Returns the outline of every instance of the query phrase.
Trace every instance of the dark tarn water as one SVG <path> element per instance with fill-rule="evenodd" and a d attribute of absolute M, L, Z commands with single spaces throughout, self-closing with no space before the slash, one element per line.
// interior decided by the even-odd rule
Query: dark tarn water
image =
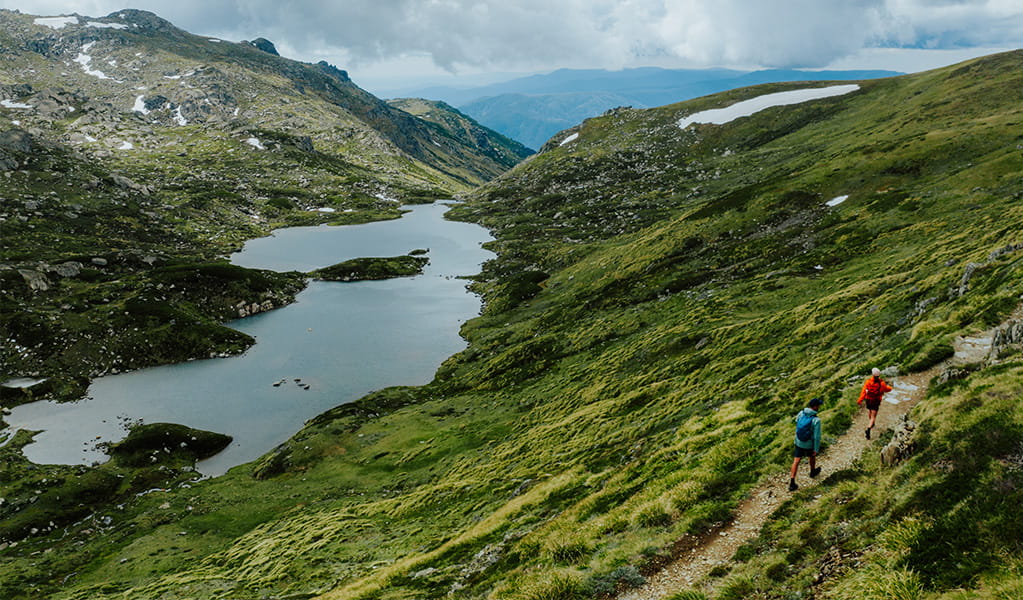
<path fill-rule="evenodd" d="M 258 340 L 244 355 L 159 367 L 95 379 L 85 400 L 74 403 L 37 402 L 15 408 L 7 419 L 10 435 L 18 429 L 42 430 L 23 451 L 35 463 L 86 464 L 107 459 L 96 443 L 120 440 L 126 433 L 125 422 L 171 422 L 232 435 L 235 441 L 221 453 L 196 465 L 203 474 L 213 476 L 256 458 L 289 438 L 311 417 L 377 389 L 395 385 L 420 385 L 429 382 L 441 362 L 466 346 L 459 334 L 460 325 L 480 312 L 480 300 L 465 289 L 466 282 L 458 277 L 477 273 L 482 262 L 493 256 L 480 245 L 491 239 L 483 227 L 443 220 L 447 205 L 416 206 L 400 220 L 345 227 L 310 227 L 279 230 L 272 236 L 251 241 L 231 259 L 234 264 L 255 268 L 308 271 L 358 257 L 398 256 L 416 249 L 429 249 L 430 263 L 421 276 L 370 282 L 312 282 L 293 305 L 228 323 Z"/>

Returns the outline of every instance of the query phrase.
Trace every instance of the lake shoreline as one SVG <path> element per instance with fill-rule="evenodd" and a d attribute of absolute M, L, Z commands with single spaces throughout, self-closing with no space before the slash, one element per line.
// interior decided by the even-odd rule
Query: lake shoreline
<path fill-rule="evenodd" d="M 457 323 L 453 322 L 450 327 L 454 330 L 446 336 L 450 339 L 452 336 L 457 339 L 457 347 L 453 346 L 448 346 L 444 353 L 443 357 L 440 357 L 426 366 L 420 366 L 410 373 L 418 372 L 420 375 L 414 376 L 413 379 L 399 379 L 393 382 L 393 385 L 422 385 L 428 383 L 433 377 L 441 362 L 447 358 L 452 354 L 462 350 L 465 346 L 465 342 L 459 334 L 460 324 L 463 320 Z M 294 386 L 290 384 L 290 379 L 295 378 L 297 382 L 299 377 L 303 377 L 300 371 L 290 373 L 286 372 L 280 372 L 281 378 L 275 385 L 279 386 L 281 393 L 294 393 L 290 389 L 299 390 L 304 390 L 307 394 L 312 393 L 312 396 L 307 395 L 300 398 L 296 398 L 293 402 L 297 402 L 304 405 L 310 398 L 314 398 L 317 392 L 322 394 L 325 389 L 329 389 L 329 385 L 325 388 L 323 383 L 316 381 L 315 377 L 306 379 L 300 383 Z M 311 271 L 303 273 L 303 285 L 301 291 L 293 296 L 288 303 L 270 308 L 269 312 L 275 312 L 279 309 L 289 308 L 294 306 L 300 294 L 310 294 L 310 284 L 319 285 L 314 281 L 309 281 L 309 275 L 313 273 Z M 220 326 L 239 332 L 239 335 L 244 335 L 250 339 L 254 339 L 251 331 L 246 331 L 244 327 L 238 327 L 239 324 L 248 324 L 257 322 L 245 319 L 240 321 L 234 320 L 226 320 L 221 322 Z M 449 274 L 443 278 L 450 280 L 471 275 L 479 271 L 482 260 L 482 258 L 475 263 L 475 267 L 468 270 L 464 263 L 454 268 L 457 270 Z M 183 362 L 165 364 L 155 368 L 157 369 L 170 367 L 205 368 L 202 364 L 210 361 L 197 361 L 191 359 Z M 247 355 L 252 353 L 259 344 L 249 343 L 244 347 L 229 355 L 227 360 L 243 359 Z M 420 267 L 428 261 L 423 255 L 428 252 L 424 250 L 413 248 L 409 253 L 411 259 Z M 460 294 L 474 299 L 473 301 L 477 307 L 474 311 L 474 314 L 478 313 L 482 302 L 480 298 L 465 289 L 464 283 L 457 283 L 456 286 L 461 290 Z M 76 399 L 80 401 L 89 400 L 94 400 L 93 395 L 94 389 L 97 383 L 106 382 L 105 378 L 99 378 L 92 381 L 89 389 L 90 393 L 82 396 Z M 195 426 L 201 429 L 205 429 L 232 434 L 233 432 L 225 431 L 208 423 L 200 422 L 196 423 L 181 423 L 191 426 Z M 339 404 L 344 405 L 344 401 L 335 401 L 331 404 L 326 406 L 321 410 L 309 415 L 306 421 L 313 419 L 320 413 L 330 411 Z M 379 389 L 380 385 L 373 384 L 365 388 L 363 392 L 351 397 L 350 402 L 358 400 L 370 392 L 374 389 Z M 469 225 L 476 230 L 487 236 L 479 241 L 478 244 L 481 248 L 487 238 L 489 240 L 489 233 L 484 229 L 476 225 Z M 446 219 L 443 219 L 443 214 L 447 212 L 450 207 L 443 205 L 438 205 L 438 210 L 443 209 L 439 216 L 448 224 L 458 224 L 459 222 Z M 74 412 L 85 410 L 78 407 L 73 403 L 61 402 L 60 405 L 64 406 L 68 406 L 67 410 Z M 212 394 L 219 395 L 211 389 L 204 391 L 196 388 L 194 395 Z M 265 447 L 263 451 L 248 460 L 254 460 L 260 457 L 262 454 L 271 450 L 273 445 Z M 117 377 L 136 375 L 141 371 L 131 371 L 133 372 L 119 374 Z M 316 227 L 318 228 L 312 228 L 316 234 L 321 235 L 324 228 Z M 251 267 L 247 267 L 240 265 L 232 265 L 232 268 L 243 269 L 251 269 Z M 409 273 L 396 273 L 399 277 L 408 278 Z M 427 301 L 419 303 L 425 306 L 431 305 L 433 301 Z M 173 418 L 169 419 L 161 417 L 158 420 L 166 420 L 172 422 L 177 422 Z M 275 234 L 280 234 L 288 231 L 288 229 L 275 231 Z M 363 284 L 352 282 L 344 284 L 358 286 Z M 288 381 L 290 385 L 284 386 L 279 384 L 283 381 Z M 113 414 L 103 422 L 113 421 Z M 453 284 L 450 282 L 442 284 L 450 288 Z M 290 271 L 286 272 L 298 275 L 299 271 Z M 14 436 L 12 435 L 6 440 L 9 442 L 13 440 Z M 429 338 L 436 338 L 437 334 L 432 334 Z M 33 442 L 25 444 L 20 444 L 23 448 Z M 323 285 L 338 285 L 337 282 Z M 190 383 L 189 388 L 194 387 L 195 383 Z M 434 214 L 439 211 L 434 210 L 429 213 Z M 413 275 L 412 279 L 422 277 Z M 297 426 L 301 427 L 303 423 L 299 422 Z M 383 383 L 384 387 L 392 384 Z M 267 315 L 260 314 L 261 319 Z M 264 241 L 267 238 L 256 238 Z M 225 382 L 225 385 L 231 387 L 229 383 Z M 423 318 L 428 320 L 433 318 L 428 318 L 424 316 Z M 323 292 L 316 292 L 315 296 Z M 401 292 L 399 295 L 405 294 L 407 292 Z M 313 392 L 309 392 L 312 385 Z M 465 318 L 470 318 L 470 315 L 466 315 Z M 356 290 L 358 287 L 348 289 Z M 313 328 L 308 328 L 311 333 Z M 108 434 L 103 434 L 105 439 Z M 373 302 L 377 305 L 381 302 Z M 152 419 L 146 418 L 147 422 Z M 386 221 L 392 223 L 397 221 Z M 336 228 L 325 228 L 329 230 Z M 286 437 L 280 441 L 285 441 Z M 323 402 L 322 398 L 318 401 Z M 248 310 L 247 306 L 244 310 Z M 223 400 L 218 399 L 218 402 Z"/>

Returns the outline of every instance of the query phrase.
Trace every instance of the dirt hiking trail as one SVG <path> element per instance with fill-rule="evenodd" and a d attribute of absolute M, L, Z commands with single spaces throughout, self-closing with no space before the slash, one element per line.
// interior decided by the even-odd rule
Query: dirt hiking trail
<path fill-rule="evenodd" d="M 780 469 L 777 474 L 768 478 L 752 491 L 736 510 L 731 521 L 700 536 L 688 536 L 676 542 L 673 551 L 674 558 L 659 571 L 648 576 L 645 585 L 620 593 L 617 600 L 659 600 L 688 589 L 712 590 L 704 580 L 714 567 L 728 563 L 740 546 L 754 538 L 773 512 L 793 493 L 788 491 L 789 471 Z M 929 382 L 947 367 L 985 361 L 991 349 L 994 329 L 977 336 L 955 339 L 955 357 L 925 371 L 888 379 L 894 389 L 885 395 L 871 435 L 875 441 L 886 430 L 893 429 L 926 394 Z M 796 480 L 801 489 L 814 487 L 829 474 L 850 467 L 874 441 L 866 440 L 864 431 L 868 422 L 866 408 L 858 411 L 848 431 L 820 455 L 818 465 L 824 470 L 817 480 L 810 479 L 808 461 L 802 461 Z M 1023 317 L 1023 310 L 1017 310 L 1010 319 Z"/>

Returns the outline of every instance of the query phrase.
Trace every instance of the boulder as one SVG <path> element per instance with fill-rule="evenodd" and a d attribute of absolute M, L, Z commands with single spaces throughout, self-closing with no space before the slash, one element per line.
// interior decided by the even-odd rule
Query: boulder
<path fill-rule="evenodd" d="M 45 274 L 39 271 L 24 269 L 18 269 L 18 271 L 25 280 L 31 290 L 35 292 L 43 291 L 47 291 L 51 285 Z"/>
<path fill-rule="evenodd" d="M 248 42 L 243 42 L 264 52 L 277 56 L 280 56 L 274 44 L 265 38 L 260 37 Z"/>
<path fill-rule="evenodd" d="M 915 448 L 915 439 L 916 423 L 904 416 L 901 422 L 896 426 L 893 437 L 885 446 L 881 451 L 881 459 L 883 465 L 890 466 L 894 465 L 911 455 Z"/>
<path fill-rule="evenodd" d="M 0 132 L 0 150 L 8 151 L 25 154 L 30 153 L 34 147 L 34 143 L 32 137 L 27 131 L 16 128 Z"/>
<path fill-rule="evenodd" d="M 76 277 L 80 274 L 82 267 L 82 263 L 71 261 L 69 261 L 49 268 L 49 271 L 54 273 L 64 278 Z"/>
<path fill-rule="evenodd" d="M 168 102 L 167 98 L 161 95 L 156 95 L 143 98 L 143 105 L 145 109 L 151 111 L 160 109 Z"/>

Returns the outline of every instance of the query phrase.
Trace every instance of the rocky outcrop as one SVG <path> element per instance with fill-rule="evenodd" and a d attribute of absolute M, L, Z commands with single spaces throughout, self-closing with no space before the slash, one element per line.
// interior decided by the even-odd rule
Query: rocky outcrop
<path fill-rule="evenodd" d="M 917 426 L 915 422 L 903 416 L 903 420 L 896 426 L 893 437 L 885 446 L 881 451 L 881 460 L 883 465 L 890 466 L 897 464 L 911 455 L 915 448 L 915 433 Z"/>
<path fill-rule="evenodd" d="M 17 269 L 24 279 L 30 290 L 37 292 L 45 291 L 49 290 L 50 283 L 45 274 L 38 271 L 27 269 Z"/>
<path fill-rule="evenodd" d="M 271 310 L 275 308 L 274 303 L 270 300 L 265 300 L 261 303 L 253 302 L 252 303 L 242 302 L 238 303 L 235 307 L 239 318 L 247 317 L 252 315 Z"/>
<path fill-rule="evenodd" d="M 1005 349 L 1011 346 L 1023 344 L 1023 322 L 1017 321 L 1010 321 L 995 329 L 993 333 L 992 344 L 989 356 L 990 359 L 997 359 Z"/>
<path fill-rule="evenodd" d="M 244 41 L 243 43 L 275 56 L 280 56 L 274 44 L 270 41 L 261 37 L 250 41 Z"/>
<path fill-rule="evenodd" d="M 977 269 L 981 268 L 1003 256 L 1017 251 L 1023 248 L 1023 242 L 1016 244 L 1009 244 L 993 251 L 989 254 L 985 263 L 969 262 L 964 268 L 957 290 L 957 295 L 961 297 L 967 293 L 970 288 L 969 284 Z"/>

